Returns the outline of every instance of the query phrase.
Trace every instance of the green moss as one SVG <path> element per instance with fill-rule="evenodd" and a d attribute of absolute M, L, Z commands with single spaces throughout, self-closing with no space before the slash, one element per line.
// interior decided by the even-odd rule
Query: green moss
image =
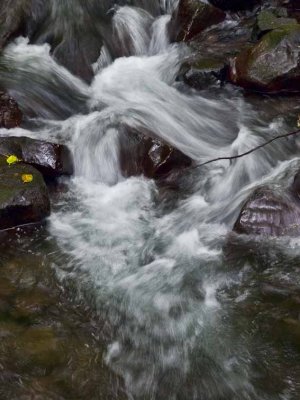
<path fill-rule="evenodd" d="M 270 32 L 263 37 L 261 41 L 266 47 L 266 48 L 271 49 L 278 45 L 285 37 L 295 34 L 300 34 L 300 25 L 292 23 L 293 24 L 289 24 L 279 27 L 271 32 Z"/>
<path fill-rule="evenodd" d="M 205 59 L 200 59 L 195 62 L 193 62 L 191 66 L 196 69 L 203 70 L 214 70 L 218 68 L 222 68 L 224 66 L 224 62 L 218 59 L 212 58 L 203 58 Z"/>
<path fill-rule="evenodd" d="M 272 30 L 287 26 L 296 25 L 297 25 L 297 20 L 292 18 L 284 18 L 282 17 L 278 18 L 272 11 L 268 10 L 264 10 L 258 15 L 257 20 L 257 25 L 259 30 L 261 31 L 265 31 Z"/>

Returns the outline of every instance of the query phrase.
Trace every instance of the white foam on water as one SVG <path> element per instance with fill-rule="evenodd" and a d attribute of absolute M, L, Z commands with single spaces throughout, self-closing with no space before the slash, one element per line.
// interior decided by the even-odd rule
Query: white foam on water
<path fill-rule="evenodd" d="M 62 279 L 75 281 L 81 294 L 91 299 L 100 315 L 104 310 L 115 334 L 108 349 L 106 362 L 124 378 L 129 395 L 141 399 L 200 399 L 275 400 L 256 392 L 252 384 L 251 337 L 236 337 L 234 328 L 229 322 L 232 310 L 224 306 L 218 297 L 220 289 L 231 284 L 230 273 L 222 269 L 222 247 L 242 202 L 258 184 L 283 181 L 300 167 L 298 159 L 276 164 L 273 160 L 285 158 L 289 144 L 276 144 L 235 161 L 221 161 L 194 171 L 193 187 L 180 194 L 175 206 L 166 210 L 159 204 L 158 189 L 154 182 L 141 177 L 125 179 L 120 168 L 120 127 L 125 126 L 147 132 L 177 148 L 197 162 L 204 162 L 211 158 L 239 154 L 260 144 L 282 127 L 276 123 L 264 130 L 255 111 L 237 94 L 228 99 L 221 92 L 216 97 L 179 91 L 175 80 L 187 51 L 185 47 L 170 45 L 166 27 L 171 16 L 157 13 L 160 8 L 169 15 L 178 2 L 163 0 L 159 2 L 133 2 L 134 7 L 118 7 L 113 18 L 113 31 L 123 56 L 114 61 L 106 43 L 94 69 L 96 74 L 91 87 L 74 77 L 50 57 L 48 45 L 29 45 L 25 39 L 19 39 L 5 50 L 4 59 L 14 73 L 4 73 L 5 78 L 13 75 L 7 86 L 15 92 L 21 105 L 36 109 L 40 118 L 34 133 L 38 138 L 55 140 L 68 144 L 74 154 L 75 175 L 70 184 L 70 190 L 60 206 L 50 217 L 50 231 L 66 256 L 63 263 L 57 262 L 56 268 Z M 10 135 L 34 135 L 25 129 L 16 128 L 10 131 Z M 57 120 L 59 107 L 64 109 L 62 121 Z M 233 358 L 236 368 L 228 367 Z"/>

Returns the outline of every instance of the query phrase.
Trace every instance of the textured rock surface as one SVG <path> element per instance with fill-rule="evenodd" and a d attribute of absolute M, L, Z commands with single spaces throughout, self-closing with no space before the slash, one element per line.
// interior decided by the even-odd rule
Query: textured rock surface
<path fill-rule="evenodd" d="M 50 204 L 48 191 L 41 174 L 36 169 L 31 166 L 20 163 L 14 164 L 9 166 L 6 162 L 6 158 L 1 156 L 0 163 L 0 229 L 8 228 L 24 224 L 42 221 L 50 212 Z M 32 175 L 32 181 L 27 183 L 23 183 L 22 176 L 23 174 Z"/>
<path fill-rule="evenodd" d="M 236 233 L 272 236 L 300 236 L 300 172 L 298 172 L 291 187 L 283 193 L 277 193 L 272 189 L 265 187 L 260 188 L 254 191 L 243 206 L 239 216 L 233 228 Z"/>
<path fill-rule="evenodd" d="M 174 12 L 170 21 L 169 30 L 172 41 L 188 41 L 207 28 L 223 21 L 226 16 L 224 12 L 210 5 L 197 0 L 180 0 L 178 7 Z"/>
<path fill-rule="evenodd" d="M 39 170 L 44 176 L 51 177 L 57 177 L 61 175 L 71 175 L 73 172 L 73 165 L 71 153 L 67 147 L 63 145 L 33 139 L 25 137 L 0 137 L 0 155 L 5 155 L 14 154 L 25 163 L 30 164 Z"/>
<path fill-rule="evenodd" d="M 185 168 L 191 165 L 191 159 L 178 150 L 159 140 L 151 138 L 135 131 L 128 131 L 123 136 L 121 143 L 121 150 L 120 161 L 123 174 L 128 177 L 142 174 L 149 178 L 158 178 L 168 173 L 173 170 Z"/>

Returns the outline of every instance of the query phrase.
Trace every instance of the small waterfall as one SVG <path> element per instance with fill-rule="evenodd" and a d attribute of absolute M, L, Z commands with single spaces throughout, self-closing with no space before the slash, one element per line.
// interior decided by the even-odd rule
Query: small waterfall
<path fill-rule="evenodd" d="M 141 9 L 126 6 L 124 7 L 120 7 L 116 12 L 113 18 L 113 25 L 114 39 L 118 44 L 120 56 L 139 55 L 143 55 L 147 53 L 150 41 L 150 27 L 153 21 L 151 15 L 145 11 Z"/>
<path fill-rule="evenodd" d="M 13 93 L 24 111 L 34 120 L 34 132 L 16 128 L 9 133 L 16 135 L 27 135 L 66 143 L 74 153 L 75 175 L 68 185 L 68 193 L 61 195 L 60 204 L 50 217 L 49 230 L 65 256 L 64 260 L 54 258 L 54 267 L 62 281 L 73 283 L 81 300 L 90 301 L 96 312 L 105 316 L 106 327 L 112 331 L 106 357 L 106 363 L 124 379 L 129 398 L 159 400 L 281 400 L 290 398 L 283 391 L 274 395 L 270 392 L 271 380 L 257 384 L 258 375 L 263 376 L 266 365 L 261 361 L 269 354 L 267 361 L 272 366 L 282 354 L 261 336 L 253 334 L 252 307 L 256 306 L 251 297 L 257 288 L 257 271 L 251 273 L 247 259 L 238 272 L 226 262 L 222 250 L 241 205 L 252 190 L 262 184 L 290 183 L 300 161 L 292 158 L 295 146 L 293 141 L 276 142 L 248 156 L 231 162 L 221 161 L 202 168 L 183 172 L 178 190 L 169 192 L 144 177 L 123 178 L 120 164 L 120 145 L 124 127 L 147 133 L 170 144 L 197 162 L 240 153 L 260 144 L 274 134 L 288 130 L 284 119 L 269 120 L 235 89 L 226 88 L 197 92 L 184 87 L 175 80 L 188 50 L 184 45 L 170 44 L 166 27 L 177 0 L 154 0 L 116 1 L 76 0 L 55 0 L 47 3 L 52 9 L 41 32 L 36 31 L 31 40 L 20 38 L 6 48 L 0 60 L 0 83 Z M 87 83 L 67 70 L 55 53 L 51 54 L 53 31 L 57 32 L 68 31 L 61 44 L 69 43 L 70 35 L 86 44 L 93 30 L 93 49 L 98 48 L 96 56 L 85 58 L 93 73 L 91 82 Z M 285 388 L 292 393 L 291 364 L 280 371 Z M 297 246 L 279 242 L 278 248 L 284 247 L 297 252 Z M 32 33 L 37 20 L 32 18 Z M 88 20 L 96 26 L 86 26 Z M 127 157 L 132 154 L 129 147 Z"/>

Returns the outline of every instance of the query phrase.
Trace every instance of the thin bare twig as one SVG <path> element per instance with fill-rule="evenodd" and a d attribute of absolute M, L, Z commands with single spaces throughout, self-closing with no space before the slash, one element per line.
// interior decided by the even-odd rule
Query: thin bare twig
<path fill-rule="evenodd" d="M 193 169 L 199 168 L 201 167 L 211 163 L 223 160 L 232 160 L 237 159 L 252 153 L 279 139 L 295 135 L 299 133 L 300 133 L 300 129 L 298 129 L 298 130 L 284 134 L 276 136 L 262 144 L 251 149 L 243 153 L 234 156 L 220 157 L 213 159 L 211 159 L 207 161 L 190 168 Z"/>

